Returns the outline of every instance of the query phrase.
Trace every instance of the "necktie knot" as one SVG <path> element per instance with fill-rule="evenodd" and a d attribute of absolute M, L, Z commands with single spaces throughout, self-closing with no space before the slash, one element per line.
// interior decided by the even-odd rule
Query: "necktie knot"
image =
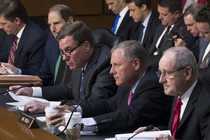
<path fill-rule="evenodd" d="M 182 103 L 181 99 L 179 98 L 178 98 L 175 104 L 174 109 L 175 110 L 180 110 Z"/>

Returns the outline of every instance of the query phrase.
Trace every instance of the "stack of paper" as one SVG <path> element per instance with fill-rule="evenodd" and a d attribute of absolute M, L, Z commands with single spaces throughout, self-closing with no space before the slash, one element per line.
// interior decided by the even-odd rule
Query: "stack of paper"
<path fill-rule="evenodd" d="M 155 131 L 143 132 L 138 134 L 132 138 L 130 139 L 133 140 L 155 140 L 153 139 L 161 134 L 167 134 L 171 136 L 171 134 L 170 130 L 165 130 L 163 131 Z M 124 134 L 117 134 L 116 133 L 115 138 L 108 138 L 104 140 L 127 140 L 135 134 L 136 133 L 128 133 Z"/>

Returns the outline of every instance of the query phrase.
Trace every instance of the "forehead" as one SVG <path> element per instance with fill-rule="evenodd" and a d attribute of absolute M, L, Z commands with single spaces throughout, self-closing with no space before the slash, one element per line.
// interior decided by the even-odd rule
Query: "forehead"
<path fill-rule="evenodd" d="M 132 3 L 128 3 L 127 5 L 129 9 L 132 9 L 137 8 L 137 7 L 134 2 L 130 2 Z"/>
<path fill-rule="evenodd" d="M 111 61 L 115 60 L 113 61 L 119 61 L 123 59 L 125 59 L 124 54 L 124 53 L 123 49 L 119 48 L 117 48 L 117 49 L 113 51 L 111 57 Z"/>
<path fill-rule="evenodd" d="M 63 39 L 59 40 L 59 45 L 62 50 L 63 50 L 68 47 L 71 46 L 73 46 L 74 42 L 75 44 L 75 39 L 74 41 L 73 36 L 69 36 L 71 35 L 64 37 Z"/>
<path fill-rule="evenodd" d="M 175 65 L 175 58 L 174 53 L 170 52 L 167 52 L 167 53 L 163 55 L 159 62 L 159 69 L 164 69 L 171 70 Z"/>
<path fill-rule="evenodd" d="M 157 9 L 160 14 L 166 14 L 170 13 L 169 8 L 165 7 L 162 7 L 158 5 L 158 8 Z"/>
<path fill-rule="evenodd" d="M 194 22 L 195 21 L 192 15 L 190 14 L 185 16 L 184 17 L 184 21 L 187 22 Z"/>
<path fill-rule="evenodd" d="M 204 31 L 209 30 L 209 24 L 206 22 L 196 22 L 196 26 L 200 31 Z"/>
<path fill-rule="evenodd" d="M 119 0 L 105 0 L 107 4 L 109 4 L 117 2 Z"/>
<path fill-rule="evenodd" d="M 49 13 L 48 16 L 48 20 L 50 20 L 57 19 L 62 20 L 62 18 L 59 12 L 55 11 L 53 11 Z"/>

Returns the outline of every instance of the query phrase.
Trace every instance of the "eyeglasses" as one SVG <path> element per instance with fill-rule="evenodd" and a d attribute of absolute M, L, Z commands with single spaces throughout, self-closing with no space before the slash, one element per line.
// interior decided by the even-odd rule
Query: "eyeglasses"
<path fill-rule="evenodd" d="M 176 70 L 172 71 L 163 71 L 165 72 L 157 71 L 156 73 L 159 78 L 162 76 L 163 77 L 167 78 L 171 78 L 173 74 L 174 73 L 178 71 L 180 71 L 186 68 L 187 67 L 182 67 L 184 68 L 180 68 Z"/>
<path fill-rule="evenodd" d="M 79 47 L 80 46 L 78 46 L 74 48 L 65 52 L 64 53 L 61 49 L 59 52 L 59 53 L 63 58 L 64 54 L 66 57 L 70 57 L 71 53 Z"/>

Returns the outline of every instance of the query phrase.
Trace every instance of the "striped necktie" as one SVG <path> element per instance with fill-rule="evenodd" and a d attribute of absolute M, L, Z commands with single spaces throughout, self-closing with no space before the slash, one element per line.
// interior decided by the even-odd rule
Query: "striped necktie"
<path fill-rule="evenodd" d="M 54 83 L 55 83 L 57 76 L 59 68 L 60 67 L 61 55 L 59 55 L 57 60 L 56 63 L 54 77 Z"/>
<path fill-rule="evenodd" d="M 13 65 L 14 65 L 15 55 L 15 54 L 17 47 L 17 43 L 18 37 L 15 37 L 14 42 L 13 40 L 12 46 L 10 50 L 8 61 L 8 63 L 12 64 Z"/>

